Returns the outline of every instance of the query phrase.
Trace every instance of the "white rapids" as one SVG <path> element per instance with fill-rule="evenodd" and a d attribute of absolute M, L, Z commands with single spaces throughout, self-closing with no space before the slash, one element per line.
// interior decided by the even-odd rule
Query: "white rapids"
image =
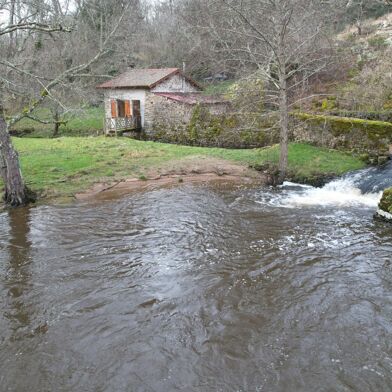
<path fill-rule="evenodd" d="M 389 161 L 386 165 L 378 167 L 370 167 L 353 172 L 348 173 L 343 176 L 328 183 L 323 188 L 316 188 L 312 186 L 299 184 L 291 182 L 286 182 L 282 185 L 278 187 L 279 191 L 274 190 L 270 192 L 260 192 L 255 203 L 275 207 L 282 208 L 317 207 L 335 207 L 340 208 L 361 207 L 365 208 L 376 209 L 382 196 L 383 190 L 392 186 L 392 161 Z"/>
<path fill-rule="evenodd" d="M 310 206 L 318 205 L 323 206 L 336 206 L 340 207 L 353 206 L 377 207 L 381 197 L 382 193 L 380 192 L 364 193 L 355 185 L 355 178 L 346 178 L 333 181 L 321 188 L 307 187 L 302 187 L 297 191 L 291 191 L 280 200 L 280 203 L 285 205 L 287 207 Z M 291 183 L 286 183 L 282 185 L 283 191 L 296 185 Z"/>

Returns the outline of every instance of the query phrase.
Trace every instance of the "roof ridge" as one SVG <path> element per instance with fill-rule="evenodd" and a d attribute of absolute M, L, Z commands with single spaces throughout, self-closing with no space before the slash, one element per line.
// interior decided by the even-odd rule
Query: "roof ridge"
<path fill-rule="evenodd" d="M 131 68 L 111 79 L 97 86 L 97 88 L 147 88 L 151 89 L 164 81 L 170 77 L 177 74 L 182 75 L 190 83 L 199 88 L 201 88 L 196 81 L 185 75 L 180 68 L 171 67 L 173 68 Z"/>

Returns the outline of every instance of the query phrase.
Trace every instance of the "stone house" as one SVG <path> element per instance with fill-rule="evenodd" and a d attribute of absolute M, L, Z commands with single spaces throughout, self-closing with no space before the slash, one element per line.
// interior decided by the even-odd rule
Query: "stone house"
<path fill-rule="evenodd" d="M 197 82 L 183 74 L 179 68 L 166 68 L 164 69 L 131 69 L 115 78 L 100 85 L 96 88 L 104 90 L 105 120 L 105 131 L 107 135 L 125 131 L 143 130 L 149 132 L 154 131 L 154 125 L 158 123 L 173 127 L 186 125 L 190 121 L 195 105 L 201 105 L 213 114 L 225 113 L 229 107 L 229 102 L 220 97 L 207 96 L 201 93 L 203 89 Z"/>

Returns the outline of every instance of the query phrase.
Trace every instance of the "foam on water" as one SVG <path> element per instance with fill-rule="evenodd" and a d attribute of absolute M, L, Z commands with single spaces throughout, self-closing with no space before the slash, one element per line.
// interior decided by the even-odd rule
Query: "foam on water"
<path fill-rule="evenodd" d="M 348 206 L 358 206 L 377 207 L 378 204 L 381 197 L 381 193 L 362 193 L 360 189 L 355 184 L 355 177 L 332 181 L 322 188 L 315 188 L 311 187 L 305 188 L 301 191 L 293 192 L 291 191 L 288 195 L 279 201 L 287 206 L 311 206 L 315 205 L 326 206 L 337 206 L 341 207 Z M 284 184 L 283 189 L 286 187 L 292 187 L 294 184 Z"/>
<path fill-rule="evenodd" d="M 392 177 L 390 171 L 386 174 L 384 169 L 371 168 L 348 174 L 343 177 L 330 182 L 321 188 L 317 188 L 307 185 L 298 184 L 290 182 L 286 182 L 281 186 L 279 192 L 264 192 L 259 195 L 257 203 L 275 207 L 294 208 L 310 206 L 316 206 L 329 207 L 333 206 L 340 207 L 357 207 L 361 206 L 371 208 L 376 208 L 382 196 L 382 189 L 392 185 Z"/>
<path fill-rule="evenodd" d="M 380 167 L 372 167 L 349 173 L 340 178 L 329 183 L 323 187 L 319 188 L 287 182 L 282 185 L 280 194 L 276 194 L 268 200 L 268 204 L 276 206 L 292 208 L 303 206 L 324 206 L 351 207 L 360 206 L 376 208 L 381 198 L 383 190 L 392 186 L 392 161 Z"/>

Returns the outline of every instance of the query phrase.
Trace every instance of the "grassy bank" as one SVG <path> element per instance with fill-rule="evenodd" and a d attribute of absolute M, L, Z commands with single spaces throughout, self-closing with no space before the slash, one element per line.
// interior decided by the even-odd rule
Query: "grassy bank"
<path fill-rule="evenodd" d="M 85 136 L 103 134 L 103 126 L 104 112 L 102 107 L 95 108 L 91 107 L 90 108 L 82 109 L 72 114 L 65 115 L 62 119 L 66 121 L 66 125 L 61 125 L 59 129 L 59 136 Z M 54 124 L 43 124 L 33 120 L 25 118 L 12 127 L 13 131 L 24 133 L 30 137 L 45 138 L 49 138 L 53 135 Z M 41 108 L 32 114 L 36 117 L 45 121 L 54 121 L 48 108 Z"/>
<path fill-rule="evenodd" d="M 244 165 L 261 165 L 268 162 L 277 163 L 279 151 L 277 146 L 263 149 L 243 150 L 234 150 L 214 148 L 200 148 L 138 141 L 124 138 L 107 138 L 103 137 L 91 138 L 77 138 L 67 137 L 56 139 L 14 138 L 14 143 L 20 154 L 23 172 L 26 182 L 32 189 L 40 192 L 44 195 L 55 196 L 66 196 L 82 190 L 86 189 L 94 183 L 102 181 L 113 181 L 130 177 L 145 178 L 150 170 L 154 170 L 158 173 L 164 171 L 167 166 L 185 159 L 195 157 L 209 157 L 218 158 Z M 291 144 L 290 149 L 289 167 L 296 176 L 308 177 L 317 175 L 338 174 L 363 167 L 363 163 L 356 158 L 340 152 L 323 149 L 301 144 Z"/>
<path fill-rule="evenodd" d="M 235 83 L 235 81 L 231 80 L 227 80 L 229 81 L 217 82 L 205 85 L 203 93 L 206 95 L 224 95 L 228 93 L 230 89 Z"/>

